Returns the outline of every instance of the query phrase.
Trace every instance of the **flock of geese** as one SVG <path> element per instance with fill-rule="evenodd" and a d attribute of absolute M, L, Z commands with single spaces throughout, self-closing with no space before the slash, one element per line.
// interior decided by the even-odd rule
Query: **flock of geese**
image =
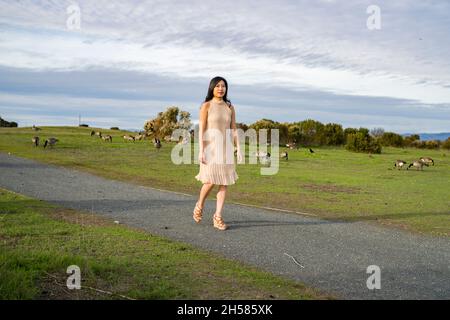
<path fill-rule="evenodd" d="M 422 157 L 418 160 L 415 160 L 408 165 L 408 163 L 402 160 L 396 160 L 395 165 L 394 163 L 394 168 L 397 167 L 399 171 L 400 170 L 404 167 L 406 167 L 408 171 L 410 167 L 415 167 L 417 171 L 418 170 L 423 170 L 423 167 L 426 166 L 434 165 L 434 161 L 432 158 L 428 157 Z"/>
<path fill-rule="evenodd" d="M 45 148 L 48 146 L 51 148 L 53 148 L 59 140 L 57 138 L 51 137 L 44 141 L 44 143 L 43 147 Z M 39 136 L 35 136 L 32 138 L 32 142 L 35 147 L 38 147 L 40 143 L 40 138 Z M 34 131 L 41 131 L 41 128 L 37 127 L 34 124 L 32 127 L 33 132 Z"/>
<path fill-rule="evenodd" d="M 45 148 L 48 146 L 52 148 L 54 147 L 59 140 L 56 138 L 52 137 L 47 139 L 46 139 L 43 146 Z M 35 147 L 38 147 L 40 142 L 40 138 L 39 136 L 35 136 L 32 138 L 32 142 Z"/>
<path fill-rule="evenodd" d="M 429 157 L 421 157 L 421 159 L 415 160 L 408 164 L 408 162 L 402 160 L 398 160 L 394 163 L 394 167 L 401 171 L 405 166 L 407 170 L 412 167 L 416 168 L 416 170 L 423 170 L 423 167 L 426 166 L 434 165 L 434 160 Z M 271 154 L 268 152 L 256 152 L 256 156 L 259 160 L 262 165 L 270 165 L 271 159 Z M 100 138 L 106 142 L 112 142 L 112 135 L 104 135 L 99 131 L 91 131 L 90 136 L 96 136 Z M 142 140 L 145 138 L 145 134 L 140 133 L 134 136 L 130 135 L 124 135 L 123 138 L 126 141 L 131 141 L 133 142 Z M 51 148 L 53 148 L 59 140 L 55 137 L 51 137 L 46 139 L 43 146 L 45 149 L 48 145 Z M 160 139 L 154 138 L 153 144 L 155 148 L 159 151 L 162 146 Z M 40 143 L 40 137 L 35 135 L 32 139 L 32 142 L 35 147 L 38 147 Z M 286 151 L 280 154 L 280 158 L 287 161 L 289 158 L 288 152 Z M 292 149 L 297 146 L 294 144 L 287 144 L 286 147 Z M 32 130 L 36 131 L 40 131 L 42 129 L 33 125 Z M 313 149 L 309 148 L 309 153 L 314 153 Z"/>
<path fill-rule="evenodd" d="M 130 142 L 141 141 L 145 139 L 146 135 L 144 133 L 140 133 L 136 135 L 135 136 L 127 134 L 122 136 L 125 142 Z M 107 141 L 112 142 L 112 136 L 110 135 L 103 135 L 102 132 L 98 131 L 91 131 L 91 136 L 97 136 L 101 138 L 105 141 Z M 160 139 L 156 138 L 154 138 L 154 143 L 153 143 L 156 149 L 159 150 L 162 146 Z"/>

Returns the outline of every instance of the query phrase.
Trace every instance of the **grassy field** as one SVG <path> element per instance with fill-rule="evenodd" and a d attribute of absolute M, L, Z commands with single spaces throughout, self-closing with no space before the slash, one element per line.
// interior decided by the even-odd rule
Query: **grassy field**
<path fill-rule="evenodd" d="M 327 299 L 332 297 L 292 281 L 282 279 L 248 266 L 222 258 L 213 253 L 201 251 L 186 244 L 173 241 L 121 225 L 116 225 L 113 221 L 95 215 L 62 208 L 54 205 L 0 189 L 0 299 L 203 299 Z M 69 290 L 66 286 L 67 277 L 66 270 L 69 265 L 78 265 L 81 270 L 81 290 Z"/>
<path fill-rule="evenodd" d="M 293 210 L 314 214 L 325 219 L 337 219 L 349 221 L 367 221 L 417 232 L 443 236 L 450 236 L 450 153 L 446 150 L 422 150 L 411 148 L 384 148 L 382 154 L 369 155 L 349 152 L 342 148 L 314 148 L 315 152 L 311 155 L 307 149 L 289 150 L 289 161 L 281 161 L 278 174 L 271 176 L 260 176 L 260 165 L 237 165 L 238 183 L 230 187 L 227 197 L 228 201 Z M 198 171 L 198 164 L 174 165 L 169 157 L 174 143 L 164 143 L 160 151 L 155 150 L 151 141 L 125 142 L 120 137 L 124 132 L 101 130 L 113 136 L 113 143 L 107 143 L 89 135 L 91 128 L 66 127 L 44 127 L 38 134 L 41 138 L 55 136 L 61 140 L 53 150 L 32 147 L 31 137 L 37 133 L 29 128 L 0 128 L 0 151 L 44 162 L 76 168 L 106 177 L 149 186 L 197 195 L 201 185 L 194 177 Z M 401 159 L 409 162 L 422 156 L 429 156 L 435 160 L 435 166 L 425 167 L 423 171 L 409 170 L 397 170 L 392 167 L 396 159 Z"/>

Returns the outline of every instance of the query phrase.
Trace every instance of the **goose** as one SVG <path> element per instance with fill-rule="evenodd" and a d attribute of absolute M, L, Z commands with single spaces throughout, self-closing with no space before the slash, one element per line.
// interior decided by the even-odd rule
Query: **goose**
<path fill-rule="evenodd" d="M 289 143 L 285 145 L 287 146 L 286 147 L 292 150 L 293 149 L 296 147 L 296 143 Z"/>
<path fill-rule="evenodd" d="M 157 149 L 158 150 L 160 149 L 162 145 L 161 146 L 161 142 L 160 139 L 156 138 L 154 140 L 154 145 Z"/>
<path fill-rule="evenodd" d="M 271 161 L 270 154 L 269 152 L 266 156 L 263 156 L 259 158 L 261 164 L 266 166 L 270 166 Z"/>
<path fill-rule="evenodd" d="M 310 148 L 309 147 L 309 152 L 312 153 L 314 153 L 314 151 Z"/>
<path fill-rule="evenodd" d="M 405 166 L 406 166 L 407 162 L 406 162 L 402 160 L 396 160 L 395 165 L 394 163 L 394 167 L 396 167 L 400 170 L 401 169 Z"/>
<path fill-rule="evenodd" d="M 432 158 L 428 157 L 421 157 L 420 160 L 421 161 L 425 164 L 430 165 L 431 163 L 434 167 L 434 160 Z"/>
<path fill-rule="evenodd" d="M 101 136 L 102 140 L 106 142 L 107 141 L 111 142 L 112 144 L 112 136 L 110 135 L 104 135 L 106 136 Z"/>
<path fill-rule="evenodd" d="M 409 168 L 413 166 L 417 168 L 417 170 L 423 170 L 423 166 L 425 165 L 427 166 L 429 165 L 419 160 L 414 160 L 416 161 L 412 161 L 414 162 L 410 164 L 407 168 L 408 171 L 409 169 Z"/>
<path fill-rule="evenodd" d="M 123 137 L 125 141 L 133 141 L 134 143 L 135 139 L 133 136 L 128 135 L 124 135 Z"/>
<path fill-rule="evenodd" d="M 32 142 L 35 146 L 35 147 L 39 146 L 39 139 L 41 139 L 37 136 L 36 136 L 32 138 Z"/>
<path fill-rule="evenodd" d="M 53 148 L 54 144 L 55 146 L 57 141 L 58 142 L 59 140 L 53 137 L 48 139 L 47 139 L 44 144 L 44 148 L 48 147 L 46 146 L 48 145 Z"/>
<path fill-rule="evenodd" d="M 262 165 L 270 166 L 271 160 L 271 155 L 268 151 L 267 153 L 263 152 L 259 152 L 256 154 L 260 154 L 258 156 L 259 160 Z"/>
<path fill-rule="evenodd" d="M 270 158 L 270 153 L 261 151 L 258 151 L 252 154 L 259 158 L 262 157 L 264 157 L 269 156 Z"/>
<path fill-rule="evenodd" d="M 135 141 L 137 141 L 135 140 L 139 141 L 143 140 L 145 136 L 144 134 L 139 134 L 135 136 L 134 135 Z"/>
<path fill-rule="evenodd" d="M 288 160 L 288 152 L 285 152 L 281 153 L 280 157 L 283 159 Z"/>

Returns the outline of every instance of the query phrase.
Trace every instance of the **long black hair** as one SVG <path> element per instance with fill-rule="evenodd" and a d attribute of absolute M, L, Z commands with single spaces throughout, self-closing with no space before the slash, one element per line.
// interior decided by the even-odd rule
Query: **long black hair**
<path fill-rule="evenodd" d="M 223 97 L 223 100 L 227 103 L 230 108 L 231 104 L 231 101 L 227 98 L 228 90 L 228 84 L 225 78 L 218 76 L 211 79 L 208 90 L 207 95 L 205 99 L 205 102 L 210 101 L 214 96 L 213 92 L 215 87 L 220 81 L 224 81 L 226 89 L 225 93 Z"/>

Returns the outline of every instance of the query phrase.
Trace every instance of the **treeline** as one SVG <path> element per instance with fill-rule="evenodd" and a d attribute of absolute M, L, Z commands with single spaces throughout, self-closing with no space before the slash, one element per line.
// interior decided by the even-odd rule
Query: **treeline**
<path fill-rule="evenodd" d="M 242 123 L 236 123 L 237 127 L 245 131 L 250 128 L 254 129 L 258 132 L 261 129 L 267 129 L 267 137 L 270 142 L 271 129 L 279 129 L 279 134 L 280 144 L 283 145 L 287 144 L 306 147 L 321 146 L 345 146 L 348 150 L 357 152 L 380 153 L 383 146 L 402 147 L 411 147 L 433 149 L 443 148 L 450 149 L 450 138 L 443 142 L 437 140 L 425 141 L 421 141 L 419 135 L 413 135 L 405 137 L 392 132 L 386 132 L 381 128 L 377 128 L 370 130 L 366 128 L 343 128 L 341 124 L 333 123 L 324 124 L 318 121 L 311 119 L 295 122 L 278 122 L 268 119 L 261 119 L 249 125 Z M 163 112 L 159 112 L 157 116 L 153 119 L 148 120 L 143 126 L 147 136 L 162 138 L 168 140 L 173 131 L 178 128 L 190 130 L 192 135 L 190 113 L 181 110 L 177 107 L 173 106 Z"/>
<path fill-rule="evenodd" d="M 18 124 L 15 122 L 9 122 L 0 117 L 0 127 L 18 127 Z"/>
<path fill-rule="evenodd" d="M 280 144 L 290 144 L 294 143 L 298 146 L 335 146 L 344 145 L 348 150 L 357 152 L 380 153 L 383 146 L 402 147 L 411 147 L 431 149 L 445 148 L 450 150 L 450 137 L 443 142 L 439 140 L 421 141 L 419 135 L 413 135 L 405 137 L 393 132 L 386 132 L 381 128 L 376 128 L 370 131 L 366 128 L 343 128 L 341 124 L 331 123 L 324 124 L 318 121 L 310 119 L 302 121 L 289 123 L 287 122 L 280 123 L 269 119 L 261 119 L 248 126 L 244 124 L 237 124 L 242 129 L 252 128 L 256 130 L 263 129 L 268 129 L 268 138 L 270 141 L 270 129 L 279 129 Z"/>

